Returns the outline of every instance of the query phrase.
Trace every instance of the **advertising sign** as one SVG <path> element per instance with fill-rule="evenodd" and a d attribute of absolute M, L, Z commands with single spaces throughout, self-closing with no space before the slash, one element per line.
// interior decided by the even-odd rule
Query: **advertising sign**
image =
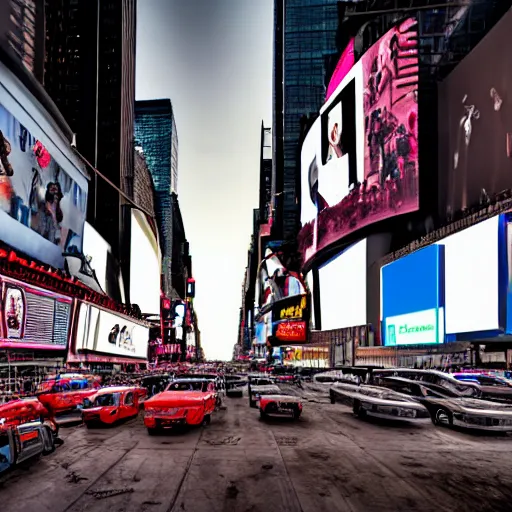
<path fill-rule="evenodd" d="M 325 101 L 326 101 L 330 98 L 344 78 L 348 73 L 353 66 L 355 62 L 354 48 L 354 44 L 355 40 L 352 38 L 343 52 L 339 60 L 328 86 Z"/>
<path fill-rule="evenodd" d="M 439 169 L 444 169 L 440 176 L 440 196 L 445 198 L 443 215 L 456 212 L 479 204 L 481 198 L 490 197 L 511 187 L 512 155 L 512 99 L 509 93 L 512 82 L 512 69 L 506 56 L 512 52 L 512 11 L 508 11 L 474 49 L 465 57 L 439 86 Z"/>
<path fill-rule="evenodd" d="M 318 252 L 356 230 L 385 219 L 417 210 L 419 206 L 418 170 L 418 36 L 416 19 L 410 18 L 389 31 L 371 47 L 346 74 L 336 90 L 320 112 L 321 116 L 311 128 L 303 144 L 301 156 L 301 221 L 303 226 L 299 234 L 299 247 L 305 264 Z"/>
<path fill-rule="evenodd" d="M 444 341 L 444 315 L 443 308 L 433 309 L 391 317 L 385 319 L 386 341 L 386 346 L 399 345 L 430 344 L 439 343 Z"/>
<path fill-rule="evenodd" d="M 0 331 L 0 348 L 66 349 L 71 321 L 71 299 L 43 290 L 31 287 L 10 279 L 4 279 L 2 285 L 3 310 L 0 309 L 1 326 Z"/>
<path fill-rule="evenodd" d="M 84 350 L 112 355 L 146 359 L 149 339 L 149 328 L 135 323 L 127 318 L 82 302 L 79 307 L 79 312 L 76 349 Z"/>
<path fill-rule="evenodd" d="M 77 250 L 82 251 L 82 238 L 87 202 L 87 191 L 76 183 L 63 166 L 70 167 L 70 162 L 63 156 L 57 161 L 47 148 L 43 134 L 30 131 L 0 103 L 0 239 L 38 259 L 57 267 L 62 267 L 62 252 Z"/>

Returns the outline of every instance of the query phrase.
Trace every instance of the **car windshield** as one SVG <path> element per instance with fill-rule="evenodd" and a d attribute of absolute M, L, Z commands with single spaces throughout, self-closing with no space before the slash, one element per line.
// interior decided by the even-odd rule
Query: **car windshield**
<path fill-rule="evenodd" d="M 99 396 L 96 397 L 94 401 L 94 406 L 96 407 L 115 406 L 119 404 L 119 394 L 117 393 L 109 393 L 107 394 L 103 394 Z"/>
<path fill-rule="evenodd" d="M 167 391 L 206 391 L 207 387 L 207 382 L 205 381 L 194 382 L 189 381 L 187 382 L 173 382 L 168 386 Z"/>

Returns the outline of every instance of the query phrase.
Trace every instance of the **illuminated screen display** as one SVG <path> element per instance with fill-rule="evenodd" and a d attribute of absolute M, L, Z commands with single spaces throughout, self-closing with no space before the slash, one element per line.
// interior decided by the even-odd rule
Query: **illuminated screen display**
<path fill-rule="evenodd" d="M 507 58 L 497 58 L 512 53 L 512 12 L 508 11 L 478 44 L 439 85 L 438 126 L 439 138 L 439 169 L 444 169 L 440 175 L 439 190 L 440 197 L 446 199 L 441 202 L 445 209 L 442 214 L 453 213 L 479 204 L 483 195 L 491 196 L 511 188 L 512 124 L 512 99 L 509 92 L 509 85 L 512 81 L 512 69 Z"/>
<path fill-rule="evenodd" d="M 131 230 L 131 251 L 130 274 L 130 299 L 132 303 L 138 304 L 141 309 L 142 313 L 158 314 L 160 309 L 160 292 L 161 270 L 158 243 L 158 241 L 153 232 L 143 213 L 132 209 Z"/>
<path fill-rule="evenodd" d="M 366 324 L 366 297 L 367 285 L 366 281 L 367 269 L 367 244 L 365 239 L 351 246 L 319 269 L 319 279 L 321 322 L 322 330 L 327 330 L 343 328 Z"/>
<path fill-rule="evenodd" d="M 3 300 L 4 308 L 0 312 L 3 321 L 0 330 L 0 346 L 14 342 L 16 346 L 27 348 L 37 345 L 54 348 L 65 349 L 67 345 L 69 331 L 71 320 L 71 299 L 63 297 L 47 291 L 30 287 L 13 280 L 6 280 L 3 284 Z"/>
<path fill-rule="evenodd" d="M 146 359 L 149 337 L 149 328 L 142 326 L 131 321 L 126 318 L 88 304 L 81 303 L 79 309 L 76 350 L 85 350 L 113 355 Z"/>
<path fill-rule="evenodd" d="M 498 244 L 500 217 L 496 216 L 450 236 L 437 243 L 444 246 L 445 257 L 445 293 L 446 315 L 446 334 L 455 334 L 485 331 L 499 329 L 499 244 Z"/>
<path fill-rule="evenodd" d="M 71 251 L 73 247 L 81 251 L 87 200 L 87 181 L 60 151 L 57 160 L 46 145 L 50 142 L 35 121 L 25 113 L 27 120 L 23 122 L 17 118 L 0 101 L 0 165 L 0 239 L 12 246 L 44 262 L 59 268 L 63 267 L 62 252 Z"/>
<path fill-rule="evenodd" d="M 325 100 L 326 102 L 330 98 L 344 78 L 348 73 L 353 66 L 355 62 L 354 47 L 354 39 L 352 38 L 343 52 L 339 60 L 328 86 Z"/>
<path fill-rule="evenodd" d="M 299 245 L 304 264 L 308 262 L 316 253 L 349 234 L 372 223 L 417 210 L 419 206 L 418 171 L 418 107 L 417 103 L 418 83 L 417 22 L 411 18 L 390 30 L 364 54 L 345 76 L 333 95 L 321 110 L 320 117 L 312 126 L 304 141 L 301 154 L 301 221 L 303 226 L 299 236 Z"/>
<path fill-rule="evenodd" d="M 311 327 L 313 329 L 317 328 L 316 327 L 314 310 L 315 310 L 313 303 L 314 305 L 314 284 L 313 273 L 310 271 L 306 276 L 306 282 L 308 286 L 310 294 L 311 300 L 311 317 L 310 321 Z"/>
<path fill-rule="evenodd" d="M 385 266 L 381 269 L 381 307 L 382 335 L 385 345 L 431 344 L 444 342 L 444 248 L 440 245 L 432 245 L 423 249 L 416 251 Z"/>

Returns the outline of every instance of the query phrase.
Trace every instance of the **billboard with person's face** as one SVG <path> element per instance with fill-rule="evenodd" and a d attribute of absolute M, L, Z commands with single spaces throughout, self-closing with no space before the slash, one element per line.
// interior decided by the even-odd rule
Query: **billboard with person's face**
<path fill-rule="evenodd" d="M 63 263 L 62 253 L 75 250 L 81 251 L 87 201 L 87 181 L 64 155 L 60 153 L 57 159 L 47 146 L 48 141 L 42 130 L 33 122 L 33 127 L 21 122 L 0 102 L 0 239 L 5 242 L 39 260 L 57 267 L 62 267 Z"/>
<path fill-rule="evenodd" d="M 333 95 L 321 110 L 320 117 L 311 128 L 303 144 L 301 160 L 301 213 L 302 229 L 299 235 L 299 244 L 305 264 L 318 252 L 361 228 L 396 215 L 412 212 L 419 208 L 418 171 L 418 81 L 417 24 L 415 19 L 411 18 L 396 26 L 375 43 L 347 73 Z"/>

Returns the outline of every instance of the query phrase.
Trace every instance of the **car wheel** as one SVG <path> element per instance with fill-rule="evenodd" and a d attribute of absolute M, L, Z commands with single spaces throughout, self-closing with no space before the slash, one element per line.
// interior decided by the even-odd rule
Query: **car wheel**
<path fill-rule="evenodd" d="M 158 430 L 155 428 L 149 428 L 148 426 L 147 430 L 149 435 L 151 436 L 155 436 L 157 434 Z"/>
<path fill-rule="evenodd" d="M 296 420 L 300 418 L 301 414 L 301 410 L 298 408 L 296 408 L 293 413 L 293 418 Z"/>
<path fill-rule="evenodd" d="M 45 443 L 45 448 L 43 452 L 43 455 L 47 455 L 53 453 L 55 450 L 55 445 L 53 433 L 49 427 L 44 427 Z"/>
<path fill-rule="evenodd" d="M 364 418 L 366 415 L 366 411 L 363 409 L 359 400 L 354 400 L 353 407 L 353 411 L 356 416 L 360 418 Z"/>
<path fill-rule="evenodd" d="M 435 425 L 440 426 L 452 426 L 453 424 L 453 417 L 451 413 L 445 409 L 440 408 L 435 412 L 435 416 L 433 416 L 433 421 Z"/>
<path fill-rule="evenodd" d="M 333 393 L 330 393 L 330 400 L 331 404 L 335 404 L 336 402 L 335 397 Z"/>
<path fill-rule="evenodd" d="M 204 418 L 203 423 L 203 425 L 209 425 L 211 422 L 211 417 L 210 415 L 206 415 Z"/>
<path fill-rule="evenodd" d="M 262 419 L 266 419 L 268 416 L 266 412 L 262 409 L 260 409 L 260 418 Z"/>

